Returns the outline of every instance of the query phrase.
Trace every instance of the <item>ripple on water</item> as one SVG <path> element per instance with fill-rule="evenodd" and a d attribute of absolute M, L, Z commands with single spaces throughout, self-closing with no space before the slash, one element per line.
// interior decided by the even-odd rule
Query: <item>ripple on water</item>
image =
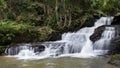
<path fill-rule="evenodd" d="M 107 64 L 107 61 L 110 59 L 106 58 L 89 58 L 87 59 L 83 58 L 85 59 L 81 58 L 72 58 L 68 57 L 62 58 L 54 58 L 56 59 L 52 58 L 39 60 L 16 60 L 15 58 L 5 57 L 0 57 L 0 68 L 120 68 L 120 67 L 116 67 L 109 64 Z"/>

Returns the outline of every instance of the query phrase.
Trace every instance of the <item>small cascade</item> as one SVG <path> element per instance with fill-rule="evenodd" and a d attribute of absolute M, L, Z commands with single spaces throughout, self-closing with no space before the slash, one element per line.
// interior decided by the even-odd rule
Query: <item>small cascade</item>
<path fill-rule="evenodd" d="M 22 57 L 26 58 L 30 58 L 31 56 L 35 56 L 37 54 L 33 51 L 35 50 L 30 48 L 30 50 L 28 46 L 22 46 L 25 47 L 21 50 L 20 51 L 18 54 L 18 55 L 15 56 L 18 57 L 16 56 L 21 57 L 22 59 Z"/>
<path fill-rule="evenodd" d="M 64 44 L 65 46 L 65 42 L 59 42 L 55 41 L 57 42 L 47 42 L 35 44 L 19 44 L 19 45 L 15 47 L 11 47 L 7 49 L 6 49 L 5 53 L 10 57 L 18 57 L 20 59 L 41 59 L 49 57 L 55 57 L 63 53 L 62 49 L 63 49 Z"/>
<path fill-rule="evenodd" d="M 28 45 L 24 44 L 25 45 L 21 44 L 20 46 L 15 47 L 11 47 L 7 49 L 6 50 L 6 54 L 20 58 L 22 57 L 24 60 L 26 56 L 27 60 L 28 58 L 41 59 L 41 58 L 54 57 L 54 58 L 63 56 L 78 57 L 85 58 L 97 56 L 99 54 L 95 54 L 99 51 L 100 55 L 101 54 L 99 50 L 103 50 L 104 49 L 108 50 L 109 44 L 111 39 L 114 38 L 115 32 L 115 28 L 113 27 L 106 27 L 105 30 L 102 35 L 101 39 L 97 41 L 94 43 L 90 40 L 90 36 L 93 34 L 95 29 L 100 26 L 105 25 L 110 25 L 112 21 L 113 17 L 101 17 L 100 19 L 96 21 L 94 26 L 92 27 L 86 27 L 81 29 L 76 32 L 72 32 L 64 33 L 62 36 L 62 40 L 52 42 L 48 42 L 40 43 L 36 45 L 32 44 L 26 44 Z M 101 43 L 102 42 L 102 45 L 100 45 Z M 102 41 L 101 40 L 102 38 Z"/>
<path fill-rule="evenodd" d="M 38 46 L 30 44 L 18 44 L 18 45 L 10 47 L 11 48 L 6 49 L 5 54 L 10 55 L 8 56 L 12 55 L 11 56 L 19 54 L 21 52 L 22 52 L 26 53 L 27 51 L 36 52 L 41 52 L 46 48 L 42 45 Z"/>
<path fill-rule="evenodd" d="M 102 34 L 101 38 L 97 41 L 95 42 L 93 46 L 94 46 L 94 50 L 99 53 L 96 54 L 101 55 L 106 54 L 109 48 L 110 43 L 113 38 L 114 40 L 115 34 L 115 28 L 113 27 L 106 27 L 103 33 Z"/>

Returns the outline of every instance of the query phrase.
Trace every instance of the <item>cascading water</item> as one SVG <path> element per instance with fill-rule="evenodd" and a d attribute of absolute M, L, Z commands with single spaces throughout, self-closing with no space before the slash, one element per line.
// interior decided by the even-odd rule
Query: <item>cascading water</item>
<path fill-rule="evenodd" d="M 34 59 L 38 58 L 41 59 L 39 58 L 55 57 L 67 56 L 76 57 L 80 57 L 84 58 L 89 57 L 96 56 L 99 54 L 96 54 L 95 50 L 99 49 L 100 47 L 100 49 L 104 47 L 104 45 L 98 45 L 101 41 L 98 40 L 94 45 L 96 45 L 95 49 L 93 48 L 93 44 L 91 40 L 90 41 L 90 36 L 93 34 L 95 29 L 100 26 L 105 25 L 110 25 L 113 18 L 114 17 L 101 17 L 100 19 L 96 21 L 94 26 L 92 27 L 87 27 L 83 28 L 76 32 L 70 33 L 71 32 L 65 33 L 62 35 L 62 40 L 58 41 L 50 42 L 45 42 L 38 45 L 37 51 L 36 51 L 35 47 L 30 47 L 33 45 L 31 44 L 25 48 L 24 49 L 25 45 L 22 49 L 20 49 L 19 48 L 22 46 L 18 47 L 15 48 L 17 49 L 13 49 L 17 51 L 15 54 L 11 54 L 11 52 L 15 52 L 11 49 L 13 48 L 9 48 L 6 50 L 6 54 L 14 56 L 19 58 L 23 57 L 24 58 L 22 59 L 26 59 L 24 57 L 30 58 L 36 58 Z M 102 43 L 104 42 L 104 44 L 109 44 L 110 41 L 113 37 L 114 39 L 115 29 L 112 27 L 106 27 L 105 31 L 104 31 L 100 40 L 102 39 L 103 40 Z M 40 45 L 44 46 L 44 50 L 42 50 L 38 51 L 39 50 L 39 46 L 42 46 Z M 106 43 L 105 39 L 109 39 L 107 43 Z M 20 50 L 16 50 L 18 49 L 19 49 Z"/>
<path fill-rule="evenodd" d="M 115 34 L 115 28 L 113 27 L 106 27 L 104 32 L 102 34 L 101 38 L 93 44 L 94 48 L 94 52 L 95 51 L 97 55 L 101 55 L 106 54 L 109 49 L 110 42 L 113 38 L 114 40 Z"/>
<path fill-rule="evenodd" d="M 111 17 L 102 17 L 97 21 L 96 21 L 94 26 L 92 27 L 87 27 L 83 28 L 76 32 L 70 33 L 66 33 L 62 35 L 62 41 L 67 42 L 66 46 L 64 48 L 65 51 L 68 52 L 69 55 L 67 56 L 79 57 L 86 58 L 87 57 L 96 56 L 96 54 L 94 52 L 93 48 L 93 44 L 91 40 L 90 41 L 90 36 L 93 34 L 95 29 L 100 26 L 105 25 L 110 25 L 112 21 L 113 18 Z M 71 53 L 72 51 L 72 55 Z M 66 54 L 65 52 L 64 54 Z"/>

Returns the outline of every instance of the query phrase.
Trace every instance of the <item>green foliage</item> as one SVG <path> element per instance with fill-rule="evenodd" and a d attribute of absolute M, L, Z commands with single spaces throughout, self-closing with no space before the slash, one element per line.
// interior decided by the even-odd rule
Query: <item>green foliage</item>
<path fill-rule="evenodd" d="M 0 24 L 0 36 L 1 40 L 0 38 L 0 44 L 3 45 L 9 44 L 13 42 L 19 43 L 22 42 L 32 42 L 43 41 L 47 40 L 49 36 L 53 31 L 51 28 L 47 27 L 37 27 L 32 25 L 26 24 L 22 22 L 17 23 L 12 21 L 3 21 L 5 22 L 1 21 Z"/>
<path fill-rule="evenodd" d="M 101 11 L 103 14 L 106 14 L 106 15 L 114 15 L 117 14 L 120 11 L 120 8 L 119 8 L 120 7 L 119 4 L 120 4 L 120 0 L 89 0 L 89 1 L 85 0 L 86 2 L 91 2 L 89 3 L 90 5 L 89 5 L 90 6 L 89 9 L 97 10 L 97 11 Z M 91 4 L 90 3 L 91 3 Z"/>
<path fill-rule="evenodd" d="M 36 29 L 37 28 L 28 24 L 22 23 L 16 23 L 11 21 L 7 21 L 5 22 L 0 22 L 0 36 L 1 40 L 0 38 L 0 44 L 9 44 L 9 43 L 14 41 L 19 42 L 23 42 L 36 41 L 40 39 L 38 39 L 39 37 L 39 31 Z"/>
<path fill-rule="evenodd" d="M 53 28 L 51 29 L 56 29 L 57 25 L 57 21 L 56 18 L 55 13 L 52 13 L 52 16 L 49 18 L 47 26 Z"/>
<path fill-rule="evenodd" d="M 101 6 L 100 10 L 102 11 L 107 15 L 114 15 L 120 12 L 120 4 L 119 6 L 120 2 L 119 0 L 106 0 L 105 4 L 102 6 Z"/>
<path fill-rule="evenodd" d="M 14 36 L 15 26 L 11 26 L 14 24 L 12 23 L 13 24 L 6 22 L 1 22 L 0 25 L 0 36 L 1 40 L 0 38 L 0 43 L 4 43 L 4 42 L 12 40 L 12 39 Z"/>
<path fill-rule="evenodd" d="M 0 7 L 1 5 L 3 9 L 4 7 L 4 9 L 7 8 L 7 4 L 6 4 L 5 0 L 0 0 Z"/>
<path fill-rule="evenodd" d="M 46 26 L 39 28 L 40 35 L 39 39 L 41 40 L 39 41 L 44 41 L 48 40 L 49 36 L 53 31 L 52 29 Z"/>
<path fill-rule="evenodd" d="M 101 14 L 104 16 L 108 16 L 115 15 L 118 13 L 120 13 L 120 0 L 0 0 L 0 20 L 4 21 L 5 22 L 0 22 L 0 38 L 1 38 L 0 42 L 3 43 L 14 41 L 18 41 L 17 39 L 20 38 L 19 40 L 28 42 L 32 40 L 30 39 L 34 39 L 34 41 L 42 40 L 42 41 L 47 39 L 49 34 L 52 32 L 51 30 L 54 30 L 62 33 L 62 32 L 76 29 L 83 25 L 88 19 L 93 18 L 93 15 L 99 16 Z M 30 38 L 29 40 L 27 39 L 26 41 L 26 38 Z M 44 30 L 46 31 L 44 33 L 43 29 Z M 9 22 L 9 20 L 11 21 L 13 22 Z M 50 30 L 51 32 L 49 32 L 49 28 Z M 32 38 L 34 37 L 38 37 L 36 38 Z M 41 30 L 42 28 L 43 30 Z M 31 37 L 32 35 L 33 37 Z M 40 37 L 42 38 L 39 38 Z"/>

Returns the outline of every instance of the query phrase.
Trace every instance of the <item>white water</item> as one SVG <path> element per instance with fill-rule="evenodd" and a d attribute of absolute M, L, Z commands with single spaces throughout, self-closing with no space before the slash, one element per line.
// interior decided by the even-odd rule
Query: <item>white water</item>
<path fill-rule="evenodd" d="M 106 51 L 102 49 L 104 47 L 104 44 L 105 44 L 109 44 L 109 41 L 113 38 L 114 38 L 115 31 L 113 27 L 106 27 L 105 31 L 104 31 L 100 40 L 101 41 L 97 40 L 99 41 L 95 42 L 94 46 L 95 44 L 96 46 L 95 48 L 97 49 L 93 49 L 93 44 L 91 40 L 90 41 L 90 36 L 93 34 L 95 29 L 100 26 L 105 25 L 110 25 L 113 18 L 114 17 L 102 17 L 97 21 L 96 21 L 94 26 L 92 27 L 87 27 L 83 28 L 76 32 L 70 33 L 72 32 L 64 33 L 62 36 L 62 40 L 58 41 L 50 42 L 49 44 L 47 43 L 43 43 L 44 47 L 45 45 L 45 50 L 41 52 L 35 52 L 33 47 L 33 49 L 23 48 L 22 51 L 21 49 L 19 53 L 14 56 L 17 57 L 21 59 L 30 59 L 28 58 L 40 59 L 50 57 L 55 57 L 53 58 L 66 56 L 75 57 L 86 58 L 98 56 L 96 55 L 101 54 L 105 54 L 104 52 Z M 98 44 L 101 43 L 105 43 L 101 45 L 103 46 L 100 45 Z M 105 40 L 108 39 L 110 40 L 107 40 L 107 43 L 106 42 Z M 60 44 L 63 43 L 65 44 Z M 102 42 L 101 40 L 102 38 Z M 108 46 L 110 45 L 106 45 Z M 25 47 L 24 45 L 23 47 Z"/>
<path fill-rule="evenodd" d="M 94 51 L 96 51 L 96 54 L 101 55 L 107 53 L 107 52 L 109 48 L 110 42 L 115 36 L 115 28 L 113 27 L 106 27 L 104 32 L 102 34 L 101 39 L 99 39 L 99 40 L 95 42 L 93 46 L 94 46 Z"/>

